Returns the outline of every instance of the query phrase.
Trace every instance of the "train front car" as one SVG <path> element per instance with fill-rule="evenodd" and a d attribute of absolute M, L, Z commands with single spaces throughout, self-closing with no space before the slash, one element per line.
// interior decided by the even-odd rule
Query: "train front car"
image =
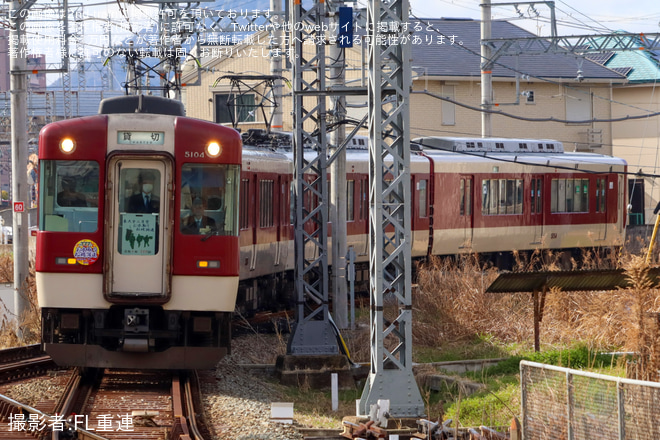
<path fill-rule="evenodd" d="M 242 146 L 239 134 L 228 127 L 184 117 L 182 104 L 162 98 L 141 96 L 115 98 L 102 102 L 99 115 L 51 123 L 42 129 L 39 139 L 40 168 L 39 223 L 36 266 L 38 299 L 42 315 L 42 342 L 45 350 L 58 364 L 90 367 L 182 369 L 213 367 L 230 349 L 230 318 L 234 309 L 239 279 L 238 206 Z"/>

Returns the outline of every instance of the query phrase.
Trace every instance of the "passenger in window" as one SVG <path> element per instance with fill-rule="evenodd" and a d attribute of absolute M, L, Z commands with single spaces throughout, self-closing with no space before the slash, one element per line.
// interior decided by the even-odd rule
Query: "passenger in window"
<path fill-rule="evenodd" d="M 188 216 L 183 219 L 181 225 L 181 232 L 185 234 L 203 234 L 205 235 L 217 232 L 218 228 L 214 219 L 205 215 L 204 204 L 201 198 L 195 198 L 192 203 L 191 215 Z"/>
<path fill-rule="evenodd" d="M 76 179 L 72 176 L 62 177 L 61 183 L 62 191 L 57 194 L 57 201 L 58 205 L 64 207 L 86 207 L 87 203 L 85 195 L 76 191 Z"/>
<path fill-rule="evenodd" d="M 155 180 L 153 172 L 145 171 L 147 172 L 141 172 L 138 177 L 138 183 L 141 189 L 141 191 L 129 197 L 127 205 L 127 212 L 132 213 L 158 213 L 160 203 L 158 195 L 153 194 Z"/>

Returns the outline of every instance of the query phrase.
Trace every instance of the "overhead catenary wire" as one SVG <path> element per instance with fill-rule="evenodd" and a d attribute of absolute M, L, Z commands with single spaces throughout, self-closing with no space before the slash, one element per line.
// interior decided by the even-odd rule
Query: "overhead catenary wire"
<path fill-rule="evenodd" d="M 483 109 L 446 97 L 441 96 L 427 91 L 412 91 L 413 94 L 424 94 L 474 111 L 499 115 L 524 121 L 531 122 L 552 122 L 578 124 L 582 124 L 604 122 L 619 122 L 629 120 L 643 119 L 658 116 L 660 116 L 660 112 L 655 112 L 643 115 L 628 115 L 624 117 L 614 118 L 595 118 L 583 120 L 570 120 L 558 118 L 552 116 L 544 118 L 533 118 L 516 115 L 504 112 L 500 110 Z"/>
<path fill-rule="evenodd" d="M 498 66 L 516 73 L 548 83 L 564 87 L 577 93 L 591 95 L 591 93 L 580 88 L 572 87 L 562 82 L 553 80 L 549 78 L 533 75 L 497 61 L 485 60 L 490 62 L 494 65 Z M 412 13 L 411 16 L 426 26 L 426 28 L 449 40 L 451 36 L 447 36 L 428 21 L 419 17 Z M 646 109 L 626 103 L 607 98 L 594 94 L 593 96 L 597 99 L 643 111 L 651 112 L 651 110 Z M 452 45 L 452 46 L 466 51 L 482 59 L 482 55 L 478 52 L 471 49 L 462 44 Z M 566 51 L 566 55 L 570 55 L 570 51 Z"/>

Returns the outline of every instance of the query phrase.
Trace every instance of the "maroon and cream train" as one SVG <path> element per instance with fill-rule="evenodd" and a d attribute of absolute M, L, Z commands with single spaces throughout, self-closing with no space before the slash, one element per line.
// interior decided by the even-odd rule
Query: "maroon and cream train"
<path fill-rule="evenodd" d="M 287 306 L 293 295 L 292 154 L 287 135 L 267 137 L 268 142 L 252 142 L 260 136 L 241 136 L 229 127 L 185 117 L 181 105 L 161 98 L 143 96 L 115 98 L 102 102 L 99 115 L 51 123 L 42 129 L 39 139 L 40 175 L 36 270 L 39 305 L 42 311 L 42 344 L 58 364 L 97 367 L 155 368 L 204 368 L 213 366 L 230 346 L 230 318 L 235 308 L 244 313 Z M 560 142 L 496 139 L 421 138 L 411 158 L 413 258 L 471 252 L 504 256 L 512 250 L 593 248 L 619 246 L 624 239 L 625 161 L 601 155 L 563 152 Z M 347 151 L 347 242 L 364 266 L 368 252 L 368 155 L 365 138 L 357 138 Z"/>
<path fill-rule="evenodd" d="M 429 137 L 414 139 L 410 162 L 412 197 L 412 258 L 420 258 L 476 252 L 501 267 L 511 266 L 513 250 L 532 251 L 538 249 L 562 250 L 566 256 L 577 255 L 581 249 L 612 249 L 622 245 L 625 237 L 626 163 L 623 159 L 591 153 L 565 153 L 562 143 L 553 140 L 458 138 Z M 293 166 L 291 152 L 276 149 L 249 147 L 246 140 L 243 155 L 240 228 L 241 234 L 240 283 L 237 308 L 242 312 L 273 307 L 283 303 L 282 293 L 289 292 L 293 265 L 292 226 L 289 187 L 292 181 Z M 369 159 L 365 138 L 353 139 L 347 154 L 347 244 L 357 255 L 358 280 L 366 278 L 368 247 L 368 185 Z"/>
<path fill-rule="evenodd" d="M 42 129 L 39 138 L 39 230 L 37 234 L 36 276 L 38 300 L 42 316 L 42 343 L 47 353 L 59 364 L 98 367 L 157 368 L 205 368 L 213 366 L 229 350 L 231 318 L 239 284 L 239 255 L 238 203 L 240 183 L 242 143 L 239 133 L 229 127 L 185 117 L 181 103 L 157 97 L 134 96 L 103 100 L 98 115 L 51 123 Z M 194 214 L 205 214 L 198 225 Z"/>

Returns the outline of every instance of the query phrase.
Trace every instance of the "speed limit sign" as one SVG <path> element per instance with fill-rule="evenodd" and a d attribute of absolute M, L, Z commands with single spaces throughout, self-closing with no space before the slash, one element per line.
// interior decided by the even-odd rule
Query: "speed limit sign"
<path fill-rule="evenodd" d="M 13 211 L 17 213 L 20 213 L 25 211 L 25 207 L 24 202 L 14 202 L 13 205 Z"/>

